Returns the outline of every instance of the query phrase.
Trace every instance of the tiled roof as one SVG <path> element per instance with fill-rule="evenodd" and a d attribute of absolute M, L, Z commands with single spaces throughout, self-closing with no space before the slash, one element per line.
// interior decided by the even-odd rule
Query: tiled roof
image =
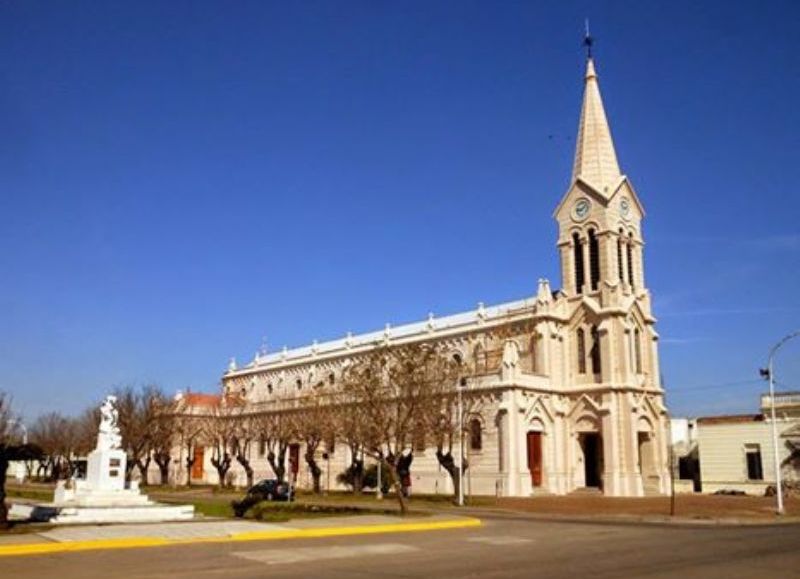
<path fill-rule="evenodd" d="M 702 425 L 743 423 L 760 422 L 764 422 L 764 416 L 761 414 L 749 414 L 745 415 L 725 415 L 705 417 L 701 417 L 697 419 L 697 423 Z"/>
<path fill-rule="evenodd" d="M 200 393 L 193 393 L 189 392 L 182 395 L 181 399 L 187 406 L 204 407 L 211 407 L 218 406 L 222 400 L 220 395 Z"/>

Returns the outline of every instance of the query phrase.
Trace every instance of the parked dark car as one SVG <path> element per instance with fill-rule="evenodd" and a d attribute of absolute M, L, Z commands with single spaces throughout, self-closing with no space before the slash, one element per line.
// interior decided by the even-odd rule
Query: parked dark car
<path fill-rule="evenodd" d="M 294 491 L 288 483 L 274 479 L 266 479 L 260 481 L 249 489 L 243 499 L 233 501 L 232 505 L 235 515 L 241 518 L 253 506 L 262 501 L 294 501 Z"/>
<path fill-rule="evenodd" d="M 258 497 L 262 500 L 294 501 L 294 491 L 287 482 L 279 481 L 276 479 L 266 479 L 258 482 L 247 491 L 248 496 L 252 495 Z"/>

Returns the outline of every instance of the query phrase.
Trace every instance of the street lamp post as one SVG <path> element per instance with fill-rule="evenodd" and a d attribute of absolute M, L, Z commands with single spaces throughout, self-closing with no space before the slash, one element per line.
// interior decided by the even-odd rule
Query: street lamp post
<path fill-rule="evenodd" d="M 463 436 L 464 432 L 463 425 L 463 404 L 462 391 L 466 383 L 466 379 L 462 377 L 457 385 L 457 420 L 459 432 L 459 479 L 458 506 L 464 506 L 464 451 Z"/>
<path fill-rule="evenodd" d="M 774 386 L 775 382 L 774 373 L 774 359 L 777 352 L 785 343 L 794 338 L 800 336 L 800 329 L 787 335 L 774 345 L 770 351 L 768 361 L 768 366 L 766 371 L 761 371 L 762 375 L 766 374 L 769 381 L 769 389 L 771 412 L 773 446 L 776 489 L 777 511 L 777 515 L 784 515 L 784 510 L 782 484 L 781 478 L 779 449 L 777 425 L 776 420 L 775 397 Z"/>
<path fill-rule="evenodd" d="M 26 445 L 28 444 L 28 433 L 26 425 L 20 420 L 15 419 L 11 419 L 9 422 L 17 427 L 22 431 L 23 439 L 23 444 Z"/>
<path fill-rule="evenodd" d="M 380 501 L 383 497 L 382 489 L 381 470 L 382 462 L 380 454 L 377 463 L 377 481 L 376 498 Z"/>

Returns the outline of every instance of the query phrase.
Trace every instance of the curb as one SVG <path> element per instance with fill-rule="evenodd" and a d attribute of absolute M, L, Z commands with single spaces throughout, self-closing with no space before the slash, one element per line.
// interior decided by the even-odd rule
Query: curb
<path fill-rule="evenodd" d="M 157 547 L 196 544 L 197 543 L 221 543 L 278 540 L 319 538 L 345 536 L 430 531 L 479 527 L 482 523 L 480 519 L 469 517 L 452 520 L 416 523 L 400 523 L 338 527 L 328 527 L 271 531 L 255 531 L 233 534 L 226 537 L 211 537 L 187 539 L 168 539 L 157 537 L 132 537 L 116 539 L 104 539 L 58 543 L 37 543 L 6 545 L 0 546 L 0 557 L 49 554 L 54 553 Z"/>

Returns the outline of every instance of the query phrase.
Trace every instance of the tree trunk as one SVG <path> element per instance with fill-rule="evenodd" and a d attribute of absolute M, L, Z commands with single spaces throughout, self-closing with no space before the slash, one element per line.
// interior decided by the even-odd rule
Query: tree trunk
<path fill-rule="evenodd" d="M 145 486 L 148 484 L 148 474 L 149 466 L 152 460 L 149 455 L 144 459 L 137 459 L 136 465 L 140 473 L 141 479 L 141 484 Z"/>
<path fill-rule="evenodd" d="M 254 485 L 254 470 L 246 456 L 237 454 L 236 460 L 242 466 L 245 471 L 247 480 L 247 487 L 249 488 Z"/>
<path fill-rule="evenodd" d="M 437 449 L 436 454 L 437 459 L 442 468 L 446 470 L 450 476 L 453 484 L 454 492 L 454 503 L 459 495 L 461 482 L 460 477 L 460 472 L 455 462 L 455 460 L 450 450 L 445 454 L 441 449 Z"/>
<path fill-rule="evenodd" d="M 169 484 L 169 465 L 171 461 L 171 457 L 167 452 L 154 452 L 153 459 L 158 466 L 160 477 L 160 485 L 164 486 Z"/>
<path fill-rule="evenodd" d="M 276 477 L 279 482 L 283 482 L 285 474 L 285 467 L 284 458 L 285 452 L 280 452 L 278 457 L 274 452 L 270 451 L 267 457 L 270 465 Z"/>
<path fill-rule="evenodd" d="M 355 494 L 362 494 L 363 490 L 364 478 L 364 465 L 363 460 L 358 460 L 354 459 L 351 464 L 351 468 L 353 473 L 353 489 Z"/>
<path fill-rule="evenodd" d="M 191 459 L 187 458 L 185 462 L 187 468 L 186 483 L 187 488 L 192 486 L 192 471 L 193 465 L 196 459 L 192 458 Z"/>
<path fill-rule="evenodd" d="M 408 510 L 406 498 L 403 492 L 400 476 L 397 470 L 395 458 L 390 459 L 382 458 L 383 469 L 385 473 L 390 474 L 392 478 L 391 486 L 394 488 L 400 510 L 401 515 L 406 515 Z"/>
<path fill-rule="evenodd" d="M 8 510 L 5 502 L 6 496 L 6 492 L 5 488 L 6 482 L 6 478 L 9 462 L 5 456 L 0 456 L 0 524 L 5 524 L 7 521 Z"/>
<path fill-rule="evenodd" d="M 229 467 L 222 463 L 218 465 L 214 465 L 218 473 L 218 487 L 221 489 L 226 486 L 225 482 L 225 478 L 228 471 Z"/>
<path fill-rule="evenodd" d="M 305 458 L 311 474 L 313 483 L 313 492 L 316 494 L 321 494 L 321 484 L 320 482 L 322 471 L 315 459 L 315 452 L 308 447 L 310 449 L 305 452 Z"/>

